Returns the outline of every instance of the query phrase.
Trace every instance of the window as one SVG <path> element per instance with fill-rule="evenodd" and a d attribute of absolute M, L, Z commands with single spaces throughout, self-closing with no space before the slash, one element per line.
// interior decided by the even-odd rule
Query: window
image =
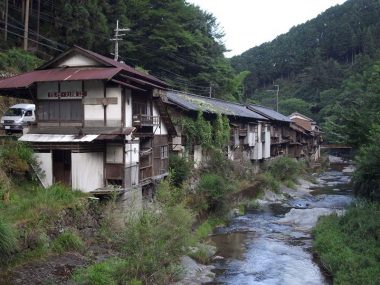
<path fill-rule="evenodd" d="M 81 100 L 47 100 L 38 102 L 37 114 L 40 121 L 81 121 L 83 117 L 83 106 Z"/>
<path fill-rule="evenodd" d="M 161 152 L 160 157 L 162 159 L 167 159 L 168 157 L 168 147 L 166 144 L 165 146 L 161 146 L 160 154 Z"/>
<path fill-rule="evenodd" d="M 32 116 L 32 111 L 31 110 L 27 110 L 25 113 L 25 116 Z"/>

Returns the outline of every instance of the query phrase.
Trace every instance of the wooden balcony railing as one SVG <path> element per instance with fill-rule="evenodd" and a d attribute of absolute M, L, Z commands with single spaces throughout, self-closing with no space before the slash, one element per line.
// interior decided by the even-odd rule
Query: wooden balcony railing
<path fill-rule="evenodd" d="M 133 127 L 153 126 L 159 125 L 160 121 L 160 120 L 159 116 L 155 116 L 140 114 L 136 114 L 138 115 L 133 115 Z"/>

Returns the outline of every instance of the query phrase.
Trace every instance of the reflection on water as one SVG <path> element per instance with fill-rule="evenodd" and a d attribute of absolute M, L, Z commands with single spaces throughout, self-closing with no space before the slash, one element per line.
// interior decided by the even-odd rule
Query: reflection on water
<path fill-rule="evenodd" d="M 331 284 L 330 280 L 324 276 L 319 267 L 314 261 L 311 252 L 312 241 L 309 229 L 315 222 L 317 215 L 338 209 L 344 209 L 351 201 L 349 186 L 349 175 L 338 170 L 326 171 L 317 178 L 319 187 L 314 189 L 311 195 L 291 200 L 283 204 L 270 204 L 260 210 L 251 211 L 246 215 L 235 218 L 227 228 L 218 229 L 218 233 L 209 239 L 218 249 L 217 255 L 224 257 L 224 259 L 215 261 L 216 271 L 216 280 L 210 284 L 255 284 L 270 285 L 279 284 L 283 285 L 312 284 Z M 298 227 L 299 223 L 304 227 Z"/>

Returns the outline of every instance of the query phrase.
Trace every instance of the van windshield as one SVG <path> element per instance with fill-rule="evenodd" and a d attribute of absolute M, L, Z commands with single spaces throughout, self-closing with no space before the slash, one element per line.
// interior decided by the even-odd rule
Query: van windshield
<path fill-rule="evenodd" d="M 24 109 L 18 108 L 11 108 L 7 110 L 4 115 L 7 116 L 22 116 L 23 114 Z"/>

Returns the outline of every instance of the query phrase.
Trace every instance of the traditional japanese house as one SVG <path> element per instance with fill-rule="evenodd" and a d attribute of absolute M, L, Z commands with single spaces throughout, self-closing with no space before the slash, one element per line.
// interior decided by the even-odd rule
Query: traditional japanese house
<path fill-rule="evenodd" d="M 289 129 L 291 122 L 290 118 L 278 112 L 264 106 L 256 105 L 250 104 L 252 105 L 247 105 L 249 109 L 265 117 L 269 120 L 270 124 L 270 142 L 271 140 L 270 149 L 271 157 L 274 157 L 282 155 L 288 155 L 288 147 L 291 140 L 291 134 Z"/>
<path fill-rule="evenodd" d="M 303 155 L 311 159 L 316 160 L 320 158 L 320 145 L 322 142 L 322 133 L 321 129 L 314 120 L 308 117 L 297 112 L 294 112 L 289 117 L 292 122 L 293 129 L 297 129 L 299 133 L 303 133 L 304 134 L 301 139 L 302 147 L 302 151 Z"/>
<path fill-rule="evenodd" d="M 265 117 L 249 109 L 244 105 L 223 100 L 190 94 L 177 91 L 167 91 L 164 101 L 167 104 L 169 112 L 174 122 L 184 116 L 195 118 L 198 112 L 203 112 L 204 117 L 208 120 L 213 120 L 219 114 L 227 116 L 229 120 L 231 129 L 231 139 L 228 148 L 228 155 L 229 159 L 239 161 L 259 161 L 270 157 L 270 129 L 269 120 Z M 178 124 L 176 124 L 177 135 L 172 142 L 172 151 L 183 154 L 185 150 L 185 135 Z M 194 145 L 190 147 L 188 154 L 194 159 L 196 165 L 204 159 L 201 145 Z"/>
<path fill-rule="evenodd" d="M 85 192 L 94 191 L 100 193 L 109 189 L 126 189 L 143 187 L 168 174 L 168 137 L 175 134 L 175 130 L 160 99 L 161 90 L 166 88 L 166 84 L 153 76 L 137 71 L 129 66 L 80 47 L 73 47 L 34 71 L 7 78 L 0 81 L 0 94 L 33 100 L 36 105 L 37 123 L 19 139 L 30 143 L 35 150 L 36 156 L 45 175 L 42 180 L 45 186 L 60 182 Z"/>

